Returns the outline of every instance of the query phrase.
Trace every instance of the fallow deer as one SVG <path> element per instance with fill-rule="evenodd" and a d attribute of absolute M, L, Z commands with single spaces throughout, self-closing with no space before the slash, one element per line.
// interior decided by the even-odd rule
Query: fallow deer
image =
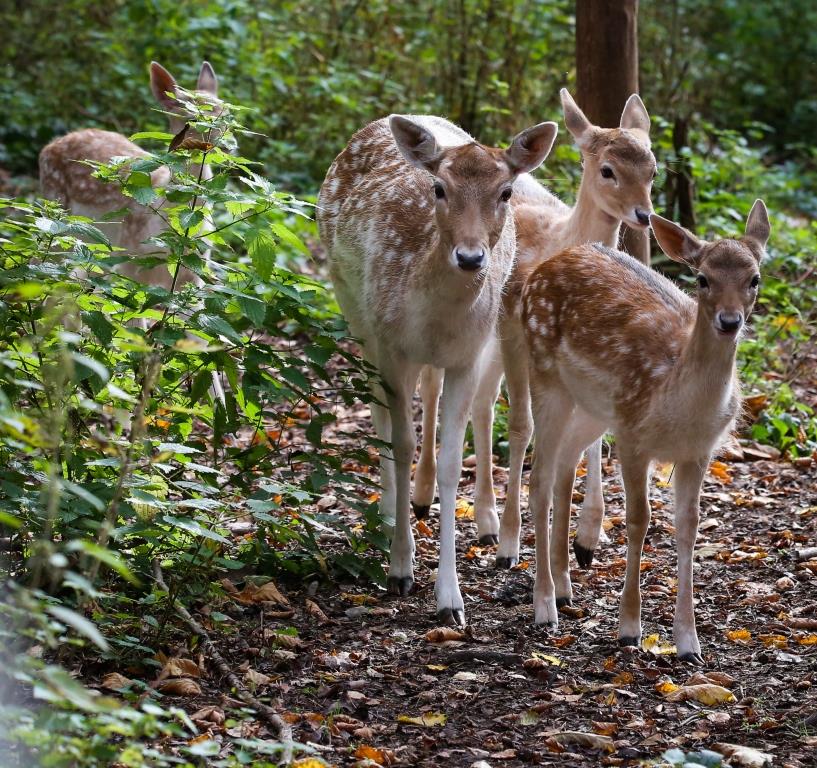
<path fill-rule="evenodd" d="M 560 93 L 566 126 L 582 152 L 583 173 L 575 205 L 571 209 L 530 177 L 517 185 L 513 205 L 517 234 L 517 262 L 508 284 L 498 327 L 499 349 L 490 350 L 484 357 L 479 386 L 474 398 L 472 416 L 477 463 L 475 514 L 480 544 L 499 543 L 496 561 L 497 567 L 511 567 L 518 561 L 521 520 L 520 501 L 523 460 L 532 434 L 528 372 L 523 331 L 520 321 L 521 290 L 526 278 L 539 263 L 570 246 L 592 242 L 616 247 L 622 222 L 636 229 L 647 229 L 652 208 L 650 195 L 657 164 L 649 146 L 650 118 L 640 98 L 634 93 L 625 104 L 618 128 L 606 129 L 592 125 L 565 88 Z M 601 439 L 589 447 L 585 502 L 575 544 L 577 558 L 581 566 L 589 566 L 600 534 L 604 508 L 601 481 Z M 492 425 L 503 369 L 509 396 L 509 437 L 510 459 L 506 500 L 501 525 L 495 509 L 492 460 Z M 424 439 L 415 477 L 415 511 L 422 515 L 434 493 L 433 432 L 426 438 L 424 418 Z M 424 409 L 434 413 L 434 388 L 425 389 Z"/>
<path fill-rule="evenodd" d="M 378 369 L 384 385 L 377 388 L 372 414 L 378 437 L 393 448 L 380 450 L 383 518 L 394 523 L 388 584 L 390 592 L 406 595 L 414 583 L 414 544 L 410 521 L 410 472 L 416 441 L 410 409 L 420 370 L 427 365 L 443 371 L 439 472 L 441 533 L 439 568 L 435 587 L 438 617 L 445 621 L 464 622 L 464 606 L 457 578 L 455 558 L 455 506 L 465 431 L 480 353 L 493 332 L 503 289 L 514 259 L 515 233 L 509 202 L 518 178 L 543 163 L 558 132 L 555 123 L 539 123 L 516 136 L 507 150 L 486 147 L 446 120 L 438 117 L 393 115 L 370 124 L 356 134 L 330 167 L 320 192 L 317 213 L 320 234 L 329 254 L 333 285 L 352 334 L 362 342 L 363 355 Z"/>
<path fill-rule="evenodd" d="M 535 452 L 531 480 L 531 501 L 536 531 L 535 621 L 556 627 L 558 606 L 572 599 L 568 563 L 568 532 L 572 489 L 577 461 L 583 449 L 608 429 L 615 435 L 626 496 L 627 564 L 620 605 L 619 640 L 622 646 L 639 646 L 641 637 L 640 558 L 649 520 L 648 475 L 651 460 L 674 462 L 675 513 L 678 559 L 678 583 L 673 636 L 681 659 L 703 663 L 694 620 L 692 572 L 693 549 L 697 531 L 702 481 L 714 449 L 729 434 L 739 410 L 740 395 L 735 363 L 737 341 L 755 302 L 770 224 L 764 202 L 756 201 L 748 217 L 744 237 L 705 243 L 674 223 L 652 214 L 652 229 L 665 253 L 697 273 L 697 297 L 693 299 L 664 277 L 625 254 L 595 244 L 570 248 L 535 269 L 524 288 L 522 318 L 529 355 L 535 431 Z M 552 533 L 547 523 L 553 503 Z"/>
<path fill-rule="evenodd" d="M 153 210 L 122 194 L 116 185 L 102 182 L 93 176 L 93 169 L 85 162 L 108 163 L 115 157 L 141 158 L 148 154 L 124 136 L 114 132 L 96 129 L 82 129 L 52 140 L 40 153 L 40 184 L 44 196 L 59 201 L 71 214 L 86 216 L 94 220 L 107 235 L 114 245 L 137 257 L 160 253 L 159 247 L 147 241 L 167 228 L 164 219 Z M 150 84 L 154 97 L 169 116 L 170 130 L 174 135 L 181 131 L 189 115 L 185 113 L 180 89 L 172 75 L 157 62 L 150 64 Z M 149 267 L 142 266 L 138 260 L 120 265 L 118 271 L 144 284 L 171 288 L 172 277 L 165 264 Z M 205 61 L 201 67 L 194 96 L 199 100 L 210 105 L 214 111 L 219 109 L 217 78 L 211 65 Z M 166 188 L 171 180 L 170 170 L 164 165 L 151 173 L 151 185 L 156 188 Z M 198 281 L 197 276 L 180 266 L 176 286 Z M 101 222 L 105 215 L 121 209 L 128 211 L 121 222 Z M 203 181 L 213 177 L 209 166 L 191 167 L 191 173 L 200 174 Z"/>

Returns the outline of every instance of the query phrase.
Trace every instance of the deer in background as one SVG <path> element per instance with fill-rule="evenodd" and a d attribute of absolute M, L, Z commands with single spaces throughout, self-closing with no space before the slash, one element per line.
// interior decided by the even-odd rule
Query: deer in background
<path fill-rule="evenodd" d="M 108 236 L 112 244 L 136 256 L 160 253 L 160 248 L 146 241 L 161 233 L 167 226 L 163 218 L 150 208 L 123 194 L 115 184 L 105 183 L 93 177 L 93 168 L 84 162 L 108 163 L 115 157 L 141 158 L 148 154 L 122 134 L 96 129 L 85 129 L 73 132 L 52 141 L 41 151 L 39 160 L 41 189 L 45 197 L 59 201 L 71 214 L 91 217 Z M 150 86 L 156 100 L 169 115 L 170 132 L 176 135 L 182 130 L 188 118 L 181 100 L 181 90 L 172 75 L 157 62 L 150 64 Z M 162 264 L 152 267 L 141 266 L 138 261 L 121 264 L 118 271 L 144 284 L 170 288 L 173 281 L 166 265 Z M 217 78 L 211 65 L 205 61 L 201 67 L 194 96 L 202 102 L 210 104 L 215 112 L 220 109 Z M 164 165 L 151 173 L 151 185 L 157 188 L 166 188 L 171 180 L 170 170 Z M 180 266 L 176 286 L 199 281 L 198 276 Z M 121 222 L 102 222 L 102 217 L 121 208 L 128 211 Z M 191 167 L 190 171 L 204 180 L 213 178 L 209 165 Z"/>
<path fill-rule="evenodd" d="M 651 510 L 647 494 L 650 461 L 674 462 L 675 510 L 679 578 L 673 631 L 678 654 L 684 660 L 703 663 L 694 620 L 692 572 L 693 550 L 697 532 L 702 481 L 714 449 L 730 433 L 741 405 L 735 358 L 740 333 L 755 303 L 770 225 L 764 202 L 757 200 L 748 216 L 744 238 L 705 243 L 671 221 L 651 215 L 654 234 L 666 255 L 696 271 L 697 298 L 690 297 L 665 278 L 625 254 L 597 245 L 574 246 L 534 270 L 523 291 L 522 320 L 529 354 L 535 435 L 530 504 L 534 516 L 536 537 L 535 622 L 557 626 L 557 606 L 572 599 L 567 550 L 570 507 L 576 465 L 583 449 L 609 428 L 615 435 L 626 497 L 627 565 L 620 605 L 619 641 L 624 647 L 641 645 L 640 561 Z M 553 503 L 552 532 L 547 523 Z"/>
<path fill-rule="evenodd" d="M 174 280 L 166 264 L 143 266 L 138 257 L 161 255 L 161 248 L 148 242 L 167 228 L 165 220 L 151 208 L 140 204 L 120 191 L 117 186 L 94 178 L 93 168 L 84 161 L 106 164 L 116 157 L 144 158 L 148 153 L 119 133 L 95 129 L 85 129 L 73 132 L 52 141 L 41 151 L 39 159 L 40 183 L 43 196 L 60 202 L 72 215 L 85 216 L 93 220 L 108 237 L 112 245 L 137 258 L 119 265 L 117 271 L 145 285 L 160 286 L 169 290 L 190 283 L 201 285 L 201 279 L 183 266 L 178 266 Z M 150 82 L 152 93 L 169 118 L 170 131 L 174 136 L 180 133 L 191 116 L 185 111 L 184 94 L 171 74 L 156 61 L 150 64 Z M 200 103 L 208 105 L 212 113 L 217 114 L 221 111 L 216 73 L 206 60 L 200 68 L 194 98 Z M 153 188 L 167 188 L 171 181 L 171 170 L 164 165 L 150 173 Z M 205 164 L 190 166 L 190 173 L 205 181 L 213 177 L 210 167 Z M 224 404 L 225 396 L 218 373 L 213 371 L 212 395 Z M 127 213 L 121 222 L 102 222 L 104 215 L 126 208 Z M 204 253 L 205 261 L 209 261 L 209 251 Z"/>
<path fill-rule="evenodd" d="M 393 115 L 370 124 L 357 133 L 331 165 L 318 197 L 317 218 L 321 237 L 329 254 L 332 283 L 352 334 L 360 340 L 364 357 L 377 368 L 384 384 L 375 388 L 372 416 L 379 439 L 393 447 L 380 450 L 383 519 L 394 524 L 388 582 L 389 592 L 406 595 L 414 583 L 414 542 L 410 522 L 410 476 L 416 441 L 412 420 L 412 399 L 421 369 L 426 365 L 442 371 L 441 447 L 439 465 L 441 538 L 439 567 L 435 587 L 438 619 L 464 623 L 464 605 L 458 582 L 455 558 L 455 503 L 462 462 L 464 434 L 476 381 L 476 369 L 484 346 L 494 332 L 502 291 L 514 260 L 515 232 L 509 202 L 520 177 L 540 165 L 549 152 L 558 130 L 554 123 L 539 123 L 516 136 L 507 151 L 483 146 L 450 122 L 438 117 Z"/>
<path fill-rule="evenodd" d="M 622 222 L 641 231 L 647 228 L 652 207 L 650 197 L 652 183 L 656 173 L 656 161 L 650 149 L 650 118 L 640 98 L 634 93 L 625 104 L 618 128 L 606 129 L 592 125 L 565 88 L 560 93 L 566 126 L 582 152 L 583 173 L 575 204 L 571 209 L 529 176 L 518 182 L 513 204 L 517 236 L 517 262 L 507 286 L 498 327 L 498 343 L 486 352 L 472 409 L 472 417 L 477 461 L 475 515 L 481 544 L 499 543 L 496 561 L 497 567 L 510 567 L 518 562 L 521 521 L 520 499 L 523 461 L 532 433 L 527 356 L 520 317 L 522 285 L 536 266 L 569 246 L 593 242 L 616 247 Z M 601 439 L 588 450 L 585 502 L 575 546 L 577 558 L 583 567 L 589 566 L 600 535 L 604 507 L 601 478 Z M 492 458 L 492 430 L 494 409 L 504 369 L 509 398 L 509 437 L 510 459 L 506 500 L 501 525 L 495 509 Z M 416 470 L 414 508 L 422 514 L 433 497 L 433 439 L 425 439 L 425 418 L 423 450 Z M 423 397 L 424 411 L 434 411 L 434 403 Z M 424 391 L 431 399 L 436 395 L 432 386 Z"/>

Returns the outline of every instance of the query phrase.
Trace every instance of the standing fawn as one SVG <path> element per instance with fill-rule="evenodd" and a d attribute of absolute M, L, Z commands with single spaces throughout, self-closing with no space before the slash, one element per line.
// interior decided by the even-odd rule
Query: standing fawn
<path fill-rule="evenodd" d="M 493 332 L 503 289 L 514 259 L 515 233 L 509 202 L 518 178 L 542 164 L 558 132 L 555 123 L 539 123 L 516 136 L 507 151 L 484 146 L 443 118 L 394 116 L 371 123 L 356 134 L 330 167 L 319 195 L 317 216 L 321 237 L 329 253 L 332 283 L 352 334 L 362 341 L 363 356 L 378 369 L 384 386 L 376 388 L 372 416 L 379 439 L 393 448 L 380 450 L 383 517 L 394 524 L 388 585 L 391 592 L 406 595 L 413 586 L 414 541 L 410 524 L 410 474 L 416 443 L 412 419 L 412 399 L 421 369 L 427 365 L 443 371 L 440 462 L 441 534 L 439 569 L 435 587 L 439 619 L 464 623 L 464 606 L 457 578 L 455 558 L 455 501 L 461 468 L 464 434 L 476 381 L 475 372 L 483 347 Z"/>
<path fill-rule="evenodd" d="M 163 218 L 150 208 L 121 193 L 116 185 L 103 182 L 93 177 L 93 169 L 83 161 L 108 163 L 115 157 L 142 158 L 148 153 L 119 133 L 96 129 L 85 129 L 70 133 L 51 142 L 40 153 L 40 183 L 44 196 L 59 201 L 71 214 L 86 216 L 94 220 L 114 244 L 135 257 L 160 254 L 160 248 L 146 241 L 161 233 L 167 226 Z M 165 111 L 169 113 L 170 130 L 175 135 L 183 128 L 187 118 L 182 101 L 167 94 L 181 95 L 181 91 L 172 75 L 155 61 L 150 64 L 150 85 L 155 98 Z M 150 267 L 142 266 L 138 260 L 121 264 L 118 271 L 144 284 L 172 288 L 172 277 L 165 263 Z M 200 70 L 195 98 L 211 105 L 214 111 L 219 109 L 217 78 L 210 64 L 204 61 Z M 170 170 L 164 165 L 151 173 L 152 187 L 166 188 L 171 180 Z M 121 209 L 128 210 L 121 223 L 101 223 L 102 216 Z M 177 286 L 199 280 L 191 271 L 181 267 L 176 281 Z M 213 177 L 208 165 L 191 167 L 190 171 L 195 175 L 200 173 L 204 181 Z"/>
<path fill-rule="evenodd" d="M 771 230 L 765 205 L 758 199 L 749 214 L 744 237 L 705 243 L 671 222 L 653 214 L 651 221 L 657 240 L 668 256 L 697 272 L 697 300 L 689 297 L 666 279 L 625 254 L 595 244 L 571 248 L 534 270 L 524 289 L 522 318 L 530 358 L 536 453 L 531 478 L 531 501 L 536 531 L 535 621 L 556 627 L 558 606 L 570 602 L 572 594 L 568 565 L 568 534 L 572 488 L 577 461 L 583 450 L 608 428 L 615 434 L 626 496 L 627 567 L 620 605 L 619 644 L 629 647 L 641 644 L 640 558 L 649 520 L 648 475 L 651 460 L 674 462 L 675 513 L 678 559 L 678 583 L 673 636 L 681 659 L 702 663 L 694 616 L 692 574 L 693 549 L 697 531 L 702 480 L 714 449 L 729 434 L 739 410 L 740 396 L 735 361 L 738 338 L 758 294 L 760 262 Z M 553 503 L 552 537 L 547 523 Z"/>
<path fill-rule="evenodd" d="M 607 129 L 592 125 L 565 88 L 561 94 L 566 126 L 582 152 L 583 172 L 575 206 L 569 208 L 530 177 L 518 185 L 514 200 L 514 216 L 517 233 L 517 262 L 506 289 L 503 311 L 498 324 L 499 347 L 486 353 L 472 411 L 477 465 L 475 513 L 480 543 L 499 543 L 496 561 L 497 567 L 510 567 L 518 562 L 521 521 L 520 500 L 523 463 L 532 432 L 527 358 L 521 321 L 521 290 L 528 275 L 544 260 L 573 245 L 595 242 L 616 247 L 622 222 L 636 229 L 647 229 L 652 208 L 650 193 L 657 166 L 649 144 L 650 118 L 640 98 L 634 94 L 628 99 L 621 115 L 619 128 Z M 604 507 L 601 480 L 601 439 L 588 450 L 587 488 L 576 550 L 580 565 L 589 567 L 600 533 Z M 492 425 L 503 369 L 509 396 L 509 437 L 510 459 L 507 493 L 501 526 L 495 508 L 492 460 Z M 415 477 L 415 510 L 429 504 L 434 491 L 433 437 L 424 437 L 423 450 Z M 424 410 L 434 411 L 434 403 L 423 398 Z"/>

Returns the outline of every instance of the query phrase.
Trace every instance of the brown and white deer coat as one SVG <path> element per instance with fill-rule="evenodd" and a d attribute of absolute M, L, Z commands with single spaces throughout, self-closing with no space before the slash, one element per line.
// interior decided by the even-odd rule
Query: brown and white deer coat
<path fill-rule="evenodd" d="M 626 495 L 627 565 L 620 607 L 619 636 L 622 645 L 639 645 L 641 636 L 639 575 L 641 553 L 649 520 L 648 475 L 651 460 L 674 462 L 675 517 L 678 557 L 678 584 L 674 631 L 679 656 L 701 663 L 701 651 L 695 627 L 692 584 L 692 558 L 698 523 L 700 487 L 713 450 L 732 428 L 740 403 L 735 357 L 738 338 L 757 296 L 760 265 L 770 230 L 765 204 L 757 200 L 748 218 L 744 238 L 705 243 L 671 222 L 653 214 L 651 221 L 657 239 L 667 255 L 697 271 L 697 298 L 691 298 L 666 279 L 625 254 L 595 244 L 571 248 L 535 269 L 524 288 L 522 317 L 529 354 L 535 430 L 535 454 L 531 480 L 531 501 L 536 531 L 535 622 L 557 625 L 557 606 L 572 597 L 568 560 L 568 533 L 572 487 L 578 458 L 584 448 L 609 429 L 615 435 Z M 552 531 L 547 523 L 553 503 Z"/>
<path fill-rule="evenodd" d="M 517 234 L 517 262 L 508 283 L 498 327 L 498 341 L 485 354 L 472 412 L 477 465 L 475 515 L 481 543 L 499 542 L 496 565 L 507 568 L 518 562 L 521 521 L 520 499 L 523 461 L 532 433 L 527 357 L 521 318 L 521 288 L 534 267 L 571 245 L 594 242 L 616 247 L 622 222 L 634 228 L 646 229 L 652 209 L 650 194 L 656 167 L 649 140 L 650 118 L 641 100 L 635 93 L 626 102 L 618 128 L 606 129 L 592 125 L 565 88 L 560 91 L 566 125 L 582 152 L 583 172 L 575 206 L 567 206 L 528 175 L 515 187 L 513 208 Z M 587 488 L 576 550 L 582 565 L 588 565 L 598 540 L 603 514 L 601 482 L 601 440 L 588 450 Z M 510 462 L 505 507 L 500 524 L 495 508 L 492 460 L 492 435 L 493 413 L 504 371 L 509 398 L 509 436 Z M 416 471 L 414 501 L 420 512 L 429 504 L 434 492 L 433 433 L 426 439 L 425 419 L 423 449 Z M 433 411 L 434 388 L 428 387 L 423 409 Z"/>
<path fill-rule="evenodd" d="M 412 588 L 414 544 L 410 523 L 410 472 L 416 441 L 412 420 L 412 399 L 421 369 L 427 365 L 443 371 L 439 476 L 441 507 L 440 561 L 435 588 L 439 617 L 464 622 L 464 606 L 458 583 L 455 560 L 455 499 L 461 468 L 464 433 L 475 385 L 475 371 L 483 348 L 493 332 L 504 286 L 514 260 L 515 230 L 508 202 L 519 176 L 537 167 L 547 156 L 557 131 L 554 123 L 542 123 L 519 134 L 505 151 L 484 146 L 443 118 L 394 115 L 374 122 L 357 133 L 329 169 L 319 195 L 317 216 L 321 237 L 329 253 L 333 285 L 352 334 L 362 341 L 364 355 L 378 370 L 385 386 L 376 388 L 377 402 L 371 408 L 378 437 L 394 448 L 381 450 L 382 511 L 386 521 L 394 521 L 389 578 L 389 590 L 404 595 Z"/>

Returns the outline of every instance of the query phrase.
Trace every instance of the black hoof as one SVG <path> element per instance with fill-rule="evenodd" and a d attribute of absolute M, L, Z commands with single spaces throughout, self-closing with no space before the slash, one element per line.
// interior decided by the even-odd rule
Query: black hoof
<path fill-rule="evenodd" d="M 577 562 L 582 569 L 586 569 L 590 567 L 592 563 L 594 555 L 594 549 L 588 549 L 582 546 L 574 539 L 573 547 Z"/>
<path fill-rule="evenodd" d="M 411 505 L 416 519 L 418 520 L 422 520 L 426 519 L 429 515 L 430 511 L 430 505 L 417 505 L 413 501 Z"/>
<path fill-rule="evenodd" d="M 465 627 L 465 620 L 464 611 L 461 609 L 444 608 L 437 611 L 436 617 L 438 622 L 442 625 L 456 625 L 461 627 Z"/>
<path fill-rule="evenodd" d="M 518 559 L 511 557 L 497 557 L 495 563 L 495 567 L 498 569 L 510 569 L 518 564 Z"/>
<path fill-rule="evenodd" d="M 704 666 L 704 661 L 700 654 L 690 652 L 679 656 L 679 660 L 698 666 Z"/>
<path fill-rule="evenodd" d="M 498 545 L 498 536 L 495 534 L 485 534 L 479 538 L 479 545 L 483 546 Z"/>
<path fill-rule="evenodd" d="M 556 597 L 556 603 L 557 609 L 566 606 L 572 606 L 572 602 L 571 598 L 567 597 Z"/>
<path fill-rule="evenodd" d="M 389 594 L 405 597 L 410 594 L 413 588 L 414 584 L 413 578 L 411 576 L 403 577 L 393 577 L 389 576 L 387 580 L 387 590 Z"/>
<path fill-rule="evenodd" d="M 640 637 L 631 636 L 633 637 L 620 637 L 618 642 L 620 647 L 632 647 L 639 648 L 641 643 Z"/>

